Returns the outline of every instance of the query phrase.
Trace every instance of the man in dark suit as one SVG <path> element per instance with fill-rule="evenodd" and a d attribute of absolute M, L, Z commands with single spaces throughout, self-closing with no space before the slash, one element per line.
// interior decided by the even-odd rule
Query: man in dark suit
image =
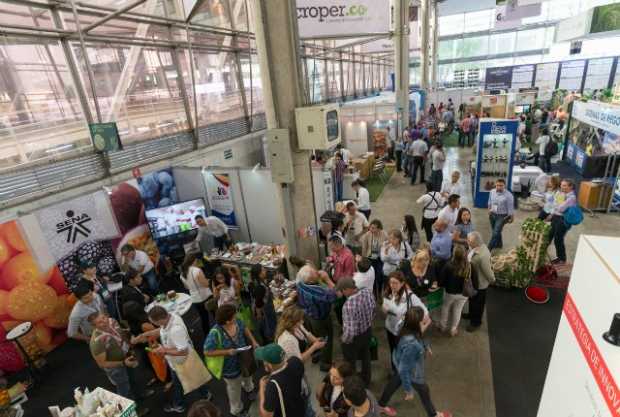
<path fill-rule="evenodd" d="M 144 307 L 151 301 L 150 297 L 144 292 L 140 288 L 143 282 L 142 276 L 135 270 L 130 268 L 125 274 L 123 281 L 123 287 L 120 293 L 120 296 L 123 304 L 129 301 L 134 301 Z"/>

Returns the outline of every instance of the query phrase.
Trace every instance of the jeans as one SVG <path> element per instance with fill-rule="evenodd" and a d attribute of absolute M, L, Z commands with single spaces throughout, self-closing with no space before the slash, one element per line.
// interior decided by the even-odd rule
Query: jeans
<path fill-rule="evenodd" d="M 409 167 L 410 162 L 410 158 L 407 154 L 403 152 L 402 161 L 402 167 L 405 172 L 405 175 L 409 175 L 410 173 L 410 165 Z"/>
<path fill-rule="evenodd" d="M 427 384 L 421 384 L 413 383 L 412 386 L 419 396 L 423 406 L 428 416 L 432 417 L 436 416 L 437 412 L 432 402 L 430 395 L 430 390 Z M 379 401 L 379 407 L 385 407 L 393 395 L 400 387 L 402 383 L 399 374 L 395 373 L 390 379 L 383 392 Z"/>
<path fill-rule="evenodd" d="M 474 297 L 469 298 L 469 308 L 470 324 L 475 327 L 479 327 L 481 325 L 486 301 L 486 289 L 479 289 Z"/>
<path fill-rule="evenodd" d="M 342 349 L 345 360 L 352 364 L 354 368 L 359 359 L 362 363 L 362 369 L 361 376 L 366 385 L 369 386 L 371 379 L 371 359 L 370 348 L 371 330 L 369 327 L 366 331 L 359 335 L 354 337 L 350 343 L 342 343 Z"/>
<path fill-rule="evenodd" d="M 544 155 L 543 157 L 542 155 L 542 165 L 541 167 L 545 173 L 550 173 L 552 169 L 551 162 L 551 156 Z"/>
<path fill-rule="evenodd" d="M 468 146 L 472 146 L 474 143 L 475 138 L 476 136 L 476 132 L 474 131 L 470 131 L 468 135 Z"/>
<path fill-rule="evenodd" d="M 414 185 L 417 178 L 417 173 L 419 169 L 420 172 L 420 182 L 423 183 L 425 182 L 424 177 L 424 158 L 420 156 L 414 156 L 413 159 L 413 165 L 411 177 L 411 184 Z"/>
<path fill-rule="evenodd" d="M 141 274 L 144 279 L 145 279 L 147 283 L 149 288 L 153 295 L 157 294 L 159 290 L 159 284 L 155 270 L 155 268 L 153 268 L 147 272 Z"/>
<path fill-rule="evenodd" d="M 332 366 L 333 342 L 333 325 L 331 315 L 326 318 L 321 320 L 317 320 L 309 317 L 308 319 L 310 323 L 311 331 L 314 336 L 318 338 L 327 338 L 326 345 L 321 350 L 320 361 L 323 366 Z"/>
<path fill-rule="evenodd" d="M 489 218 L 492 231 L 492 235 L 488 245 L 488 249 L 490 250 L 503 247 L 502 235 L 502 231 L 506 221 L 509 216 L 505 214 L 498 214 L 490 213 Z"/>
<path fill-rule="evenodd" d="M 342 201 L 343 189 L 343 181 L 336 181 L 334 182 L 335 198 L 336 202 L 341 201 Z"/>
<path fill-rule="evenodd" d="M 443 171 L 441 170 L 432 170 L 431 173 L 431 177 L 430 179 L 432 186 L 433 191 L 439 192 L 441 189 L 442 184 L 443 180 Z"/>
<path fill-rule="evenodd" d="M 373 291 L 375 296 L 378 300 L 383 290 L 384 281 L 383 270 L 383 262 L 378 258 L 375 259 L 371 259 L 371 264 L 375 272 L 375 278 L 373 287 Z"/>
<path fill-rule="evenodd" d="M 401 165 L 402 161 L 402 157 L 403 151 L 401 150 L 396 150 L 395 152 L 396 162 L 396 166 L 397 172 L 401 172 L 402 171 L 402 167 Z"/>
<path fill-rule="evenodd" d="M 468 132 L 464 132 L 461 130 L 459 130 L 458 143 L 459 146 L 463 147 L 467 144 L 468 140 L 465 139 L 469 137 L 469 133 Z"/>
<path fill-rule="evenodd" d="M 458 328 L 463 308 L 468 298 L 460 294 L 452 294 L 445 292 L 441 312 L 440 324 L 442 329 L 447 330 L 454 330 Z"/>
<path fill-rule="evenodd" d="M 433 230 L 432 225 L 436 222 L 437 218 L 428 219 L 428 218 L 423 217 L 421 226 L 424 231 L 426 236 L 427 242 L 431 242 L 433 235 Z"/>
<path fill-rule="evenodd" d="M 185 407 L 184 395 L 184 391 L 181 383 L 176 373 L 173 369 L 168 368 L 171 373 L 172 379 L 172 389 L 171 387 L 172 395 L 172 407 Z M 203 399 L 209 397 L 209 391 L 206 384 L 197 389 Z"/>
<path fill-rule="evenodd" d="M 563 216 L 554 215 L 551 221 L 551 225 L 550 240 L 553 240 L 556 251 L 557 258 L 562 262 L 566 262 L 567 258 L 565 244 L 564 240 L 569 228 L 566 224 L 564 220 Z"/>
<path fill-rule="evenodd" d="M 135 384 L 133 369 L 124 366 L 117 368 L 111 368 L 103 369 L 111 383 L 115 386 L 117 394 L 126 398 L 131 399 L 136 399 L 132 388 Z"/>
<path fill-rule="evenodd" d="M 388 330 L 386 330 L 386 333 L 389 347 L 390 351 L 389 361 L 393 370 L 393 371 L 397 371 L 392 359 L 393 353 L 397 346 L 399 341 L 399 336 L 394 335 Z"/>
<path fill-rule="evenodd" d="M 232 415 L 239 415 L 243 411 L 244 407 L 242 400 L 242 389 L 248 393 L 254 391 L 254 385 L 252 377 L 247 377 L 237 376 L 239 377 L 228 379 L 230 378 L 224 378 L 226 385 L 226 389 L 229 401 L 230 411 Z"/>

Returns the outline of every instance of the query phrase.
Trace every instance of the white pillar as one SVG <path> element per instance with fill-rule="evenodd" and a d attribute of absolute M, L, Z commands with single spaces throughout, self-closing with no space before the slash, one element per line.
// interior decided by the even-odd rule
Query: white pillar
<path fill-rule="evenodd" d="M 394 46 L 396 55 L 395 64 L 395 84 L 397 109 L 399 119 L 398 128 L 399 136 L 404 132 L 404 128 L 408 126 L 409 122 L 409 0 L 398 0 L 395 5 L 394 16 L 395 27 Z"/>

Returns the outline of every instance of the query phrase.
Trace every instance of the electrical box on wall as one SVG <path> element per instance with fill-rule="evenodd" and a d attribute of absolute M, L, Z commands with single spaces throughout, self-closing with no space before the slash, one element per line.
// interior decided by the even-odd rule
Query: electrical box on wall
<path fill-rule="evenodd" d="M 273 183 L 292 183 L 294 180 L 294 175 L 293 164 L 291 156 L 290 137 L 289 129 L 269 129 L 266 134 L 270 163 L 272 179 Z"/>
<path fill-rule="evenodd" d="M 328 105 L 299 108 L 295 110 L 298 141 L 299 148 L 305 150 L 328 150 L 341 142 L 340 109 L 340 104 L 330 104 Z"/>

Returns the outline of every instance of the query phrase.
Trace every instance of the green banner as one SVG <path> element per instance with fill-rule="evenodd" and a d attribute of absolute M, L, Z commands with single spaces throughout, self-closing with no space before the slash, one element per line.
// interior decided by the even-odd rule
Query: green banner
<path fill-rule="evenodd" d="M 599 33 L 620 30 L 620 3 L 606 5 L 595 7 L 593 12 L 591 24 L 590 33 Z"/>
<path fill-rule="evenodd" d="M 115 122 L 111 122 L 109 123 L 95 123 L 89 124 L 89 128 L 93 145 L 97 152 L 110 152 L 122 150 L 122 145 L 117 126 Z"/>

